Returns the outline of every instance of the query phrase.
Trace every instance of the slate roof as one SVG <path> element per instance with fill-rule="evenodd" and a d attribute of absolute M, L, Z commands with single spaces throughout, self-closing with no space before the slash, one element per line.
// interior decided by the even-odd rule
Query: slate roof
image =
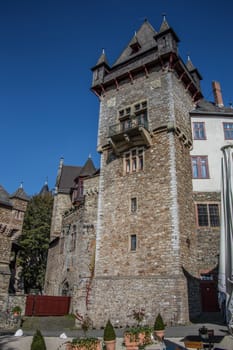
<path fill-rule="evenodd" d="M 104 49 L 102 52 L 102 53 L 99 58 L 97 62 L 95 67 L 99 66 L 103 64 L 109 67 L 109 66 L 105 53 Z"/>
<path fill-rule="evenodd" d="M 82 168 L 80 172 L 80 175 L 78 175 L 84 177 L 88 176 L 92 176 L 96 171 L 96 169 L 91 158 L 89 157 L 85 164 Z"/>
<path fill-rule="evenodd" d="M 61 174 L 58 183 L 58 192 L 62 193 L 66 193 L 68 194 L 70 193 L 70 189 L 72 188 L 74 183 L 74 179 L 79 176 L 82 167 L 78 166 L 75 166 L 63 165 L 61 170 Z"/>
<path fill-rule="evenodd" d="M 0 185 L 0 204 L 1 204 L 11 207 L 13 206 L 10 200 L 10 197 L 8 192 Z"/>
<path fill-rule="evenodd" d="M 22 187 L 20 187 L 9 197 L 12 198 L 17 198 L 22 200 L 29 201 L 30 199 L 31 198 L 27 195 Z"/>
<path fill-rule="evenodd" d="M 233 108 L 229 107 L 219 107 L 213 102 L 208 101 L 204 99 L 201 99 L 197 104 L 196 108 L 191 112 L 192 114 L 199 113 L 206 113 L 219 114 L 230 115 L 232 118 L 233 114 Z"/>
<path fill-rule="evenodd" d="M 116 65 L 120 64 L 128 59 L 138 55 L 138 52 L 134 53 L 132 53 L 132 44 L 134 44 L 136 39 L 140 47 L 140 54 L 152 48 L 153 47 L 155 47 L 156 43 L 154 39 L 154 37 L 157 33 L 150 23 L 146 20 L 145 20 L 142 25 L 132 38 L 127 46 L 123 51 L 112 67 L 116 66 Z"/>
<path fill-rule="evenodd" d="M 91 158 L 89 157 L 83 167 L 79 166 L 62 165 L 61 172 L 60 176 L 59 177 L 57 185 L 59 193 L 63 193 L 70 194 L 72 188 L 74 187 L 75 181 L 78 177 L 87 177 L 95 175 L 98 171 L 95 167 Z"/>
<path fill-rule="evenodd" d="M 49 193 L 49 189 L 47 181 L 46 181 L 42 188 L 41 189 L 39 193 L 41 195 Z"/>

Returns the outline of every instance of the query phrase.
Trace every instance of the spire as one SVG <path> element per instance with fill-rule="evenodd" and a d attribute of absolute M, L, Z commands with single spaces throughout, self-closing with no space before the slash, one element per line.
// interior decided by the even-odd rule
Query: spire
<path fill-rule="evenodd" d="M 97 66 L 104 64 L 108 66 L 109 66 L 106 56 L 104 48 L 102 49 L 102 53 L 99 58 L 96 65 Z"/>
<path fill-rule="evenodd" d="M 30 198 L 26 193 L 23 188 L 23 181 L 21 181 L 19 188 L 9 197 L 12 198 L 17 198 L 22 200 L 29 201 L 30 199 Z"/>
<path fill-rule="evenodd" d="M 83 176 L 89 176 L 93 175 L 96 171 L 96 169 L 91 158 L 89 157 L 91 156 L 89 156 L 85 164 L 82 168 L 79 176 L 85 177 Z"/>
<path fill-rule="evenodd" d="M 186 66 L 187 68 L 190 72 L 196 69 L 191 60 L 189 55 L 188 54 Z"/>
<path fill-rule="evenodd" d="M 48 180 L 47 176 L 44 184 L 43 187 L 42 187 L 40 192 L 38 193 L 41 195 L 43 195 L 49 193 Z"/>
<path fill-rule="evenodd" d="M 159 32 L 162 32 L 167 30 L 171 28 L 170 27 L 166 19 L 166 15 L 165 13 L 161 16 L 163 16 L 163 19 Z"/>

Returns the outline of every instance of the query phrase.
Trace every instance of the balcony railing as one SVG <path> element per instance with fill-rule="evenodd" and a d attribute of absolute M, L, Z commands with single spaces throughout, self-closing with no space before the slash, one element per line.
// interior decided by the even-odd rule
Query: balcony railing
<path fill-rule="evenodd" d="M 135 116 L 137 117 L 132 117 L 119 123 L 112 125 L 109 128 L 109 137 L 119 134 L 121 134 L 133 129 L 138 128 L 141 126 L 145 128 L 146 129 L 148 129 L 148 121 L 140 116 Z"/>

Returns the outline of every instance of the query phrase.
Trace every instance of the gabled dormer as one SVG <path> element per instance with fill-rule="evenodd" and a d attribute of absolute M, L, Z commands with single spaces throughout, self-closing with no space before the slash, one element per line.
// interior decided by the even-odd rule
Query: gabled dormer
<path fill-rule="evenodd" d="M 154 38 L 154 37 L 157 33 L 152 26 L 147 20 L 145 20 L 139 29 L 134 35 L 126 47 L 115 62 L 112 67 L 115 67 L 122 63 L 127 61 L 145 52 L 150 49 L 154 48 L 156 45 Z"/>
<path fill-rule="evenodd" d="M 178 42 L 180 41 L 178 37 L 174 31 L 169 25 L 165 17 L 165 15 L 158 34 L 153 38 L 156 40 L 158 47 L 159 54 L 161 55 L 172 52 L 176 53 L 178 56 Z"/>
<path fill-rule="evenodd" d="M 72 190 L 72 203 L 75 205 L 79 205 L 84 199 L 84 179 L 92 176 L 96 173 L 96 169 L 92 160 L 90 156 L 89 156 L 85 164 L 81 169 L 79 174 L 78 175 L 74 180 L 74 186 Z"/>

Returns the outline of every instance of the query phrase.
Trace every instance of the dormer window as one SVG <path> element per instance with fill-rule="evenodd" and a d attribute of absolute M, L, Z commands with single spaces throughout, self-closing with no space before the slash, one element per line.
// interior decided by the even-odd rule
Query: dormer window
<path fill-rule="evenodd" d="M 140 50 L 141 46 L 138 42 L 133 43 L 135 44 L 130 45 L 131 49 L 132 49 L 131 54 L 132 54 L 136 53 Z"/>
<path fill-rule="evenodd" d="M 132 54 L 136 53 L 140 50 L 141 46 L 138 41 L 136 34 L 135 35 L 130 45 L 131 49 L 132 49 L 131 54 Z"/>

